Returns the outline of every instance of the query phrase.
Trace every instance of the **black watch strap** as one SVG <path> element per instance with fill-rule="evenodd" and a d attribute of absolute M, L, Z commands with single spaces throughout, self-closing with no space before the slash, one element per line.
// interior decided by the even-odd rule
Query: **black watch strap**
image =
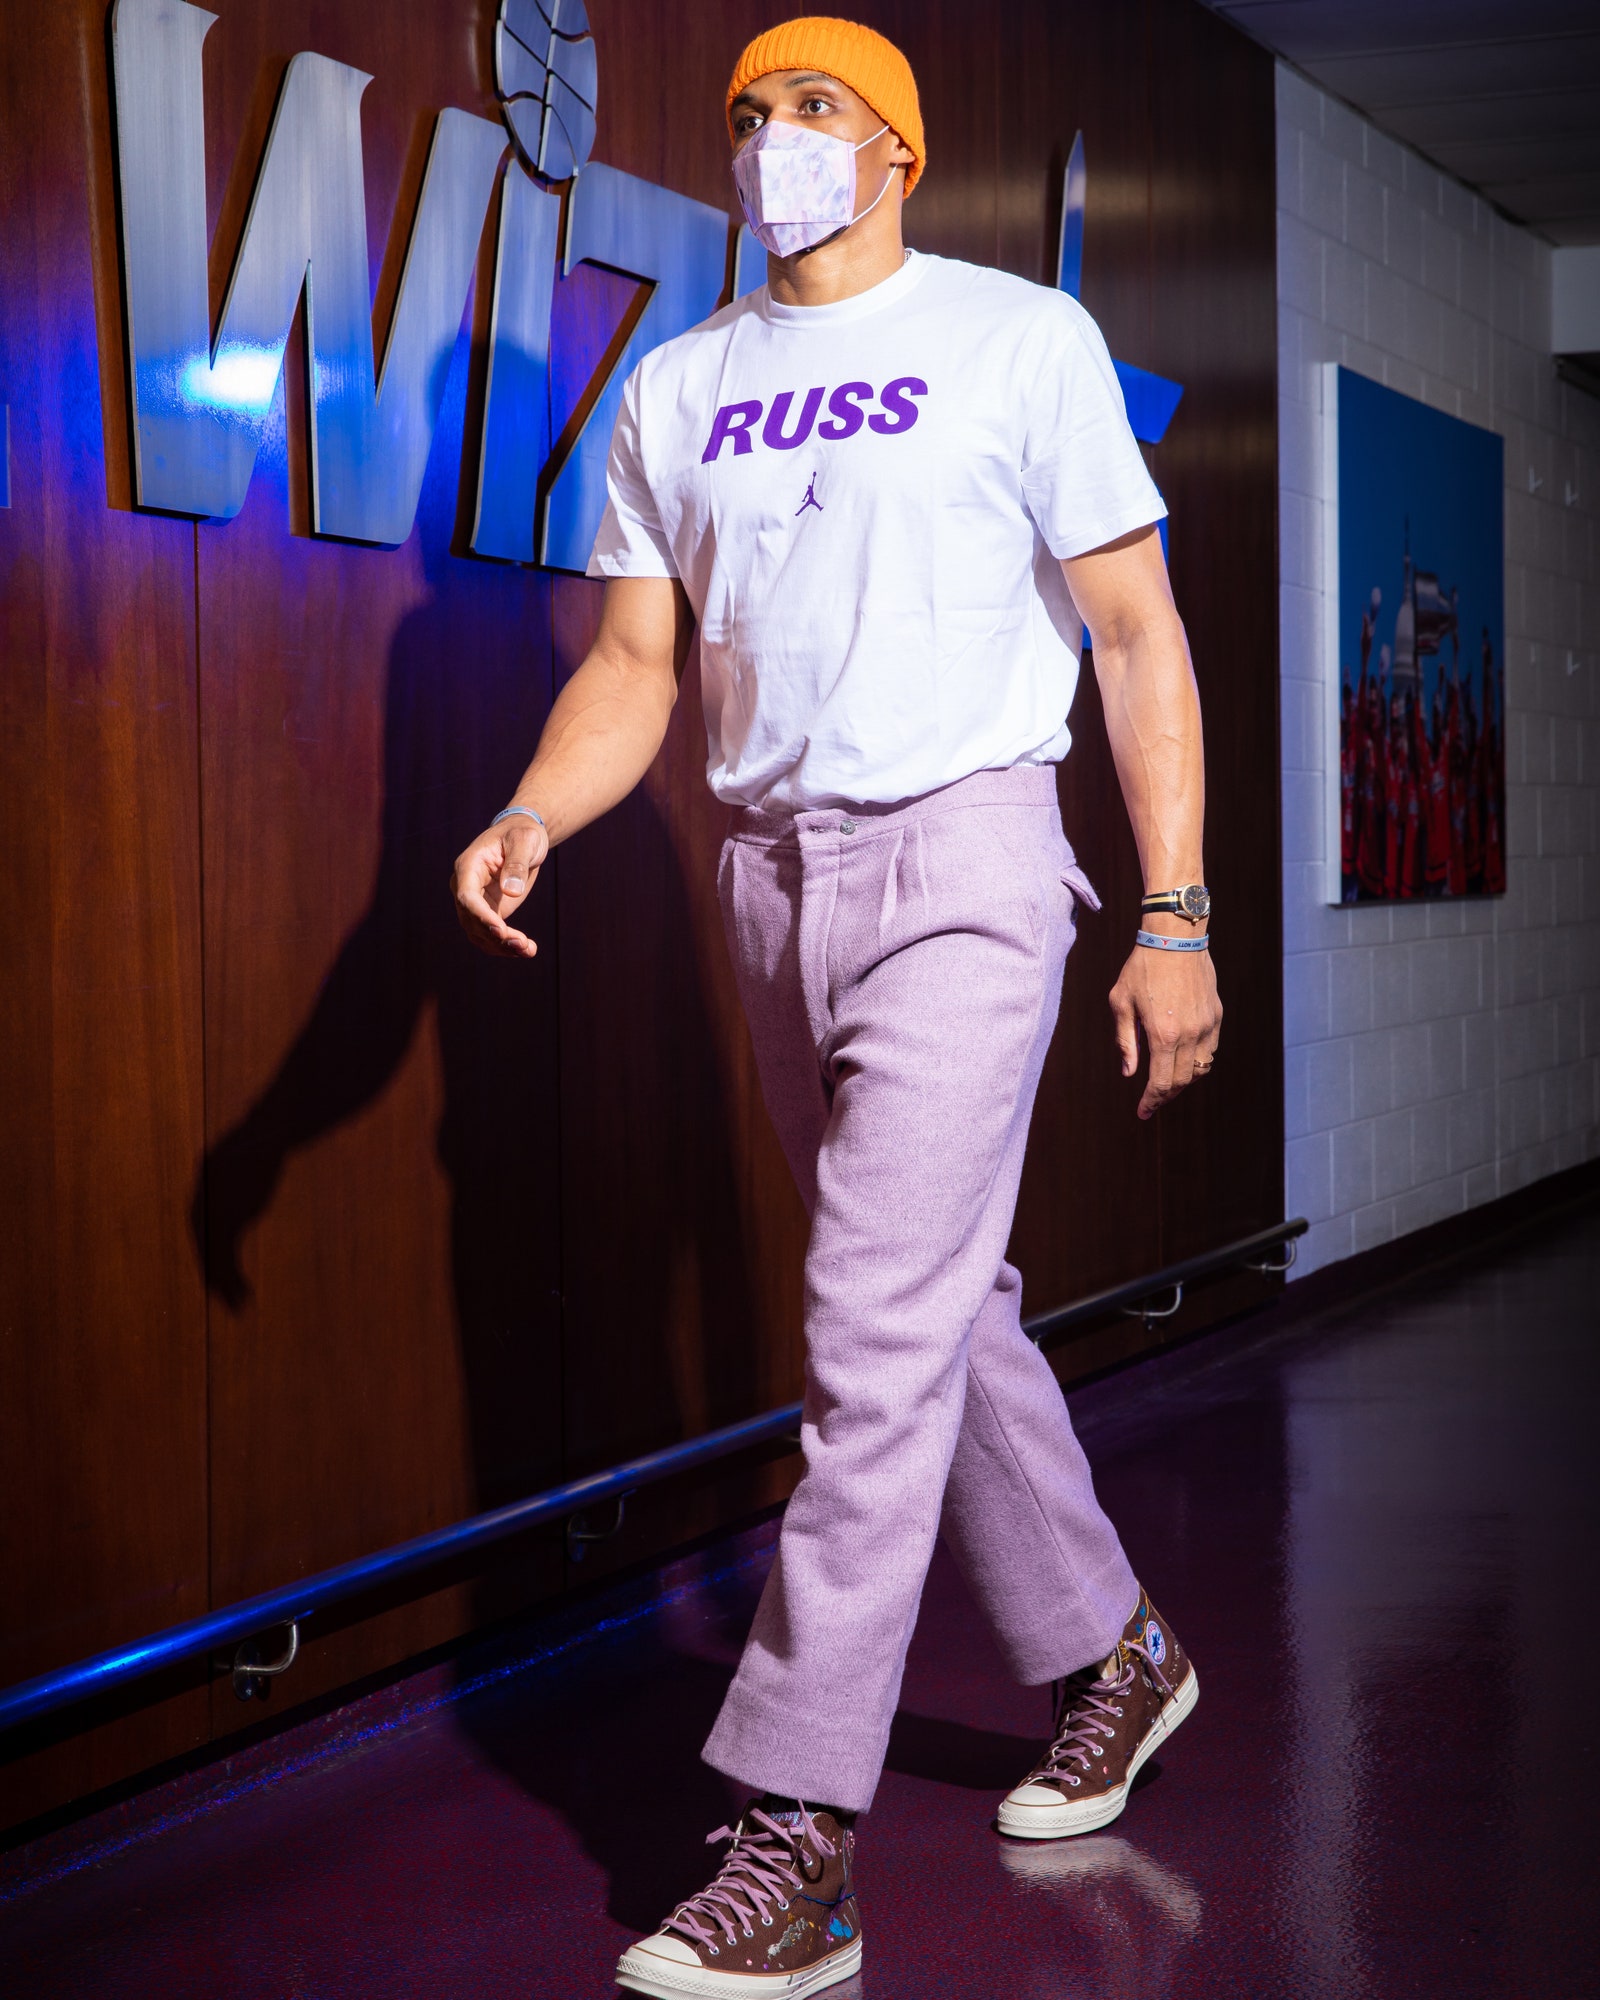
<path fill-rule="evenodd" d="M 1210 892 L 1203 884 L 1188 884 L 1169 891 L 1148 894 L 1142 899 L 1140 907 L 1141 914 L 1172 914 L 1193 922 L 1202 921 L 1209 916 L 1211 908 Z"/>

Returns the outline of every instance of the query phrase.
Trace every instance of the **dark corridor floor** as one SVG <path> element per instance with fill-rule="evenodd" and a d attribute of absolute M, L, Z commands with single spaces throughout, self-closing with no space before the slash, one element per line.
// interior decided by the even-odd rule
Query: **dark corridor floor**
<path fill-rule="evenodd" d="M 1056 1844 L 1008 1845 L 990 1829 L 997 1796 L 1026 1770 L 1047 1720 L 1044 1695 L 1010 1686 L 949 1564 L 935 1567 L 909 1666 L 888 1774 L 861 1837 L 866 1966 L 841 2000 L 1061 2000 L 1214 1995 L 1533 1997 L 1600 1995 L 1600 1748 L 1596 1405 L 1600 1376 L 1600 1210 L 1593 1206 L 1485 1256 L 1266 1342 L 1234 1332 L 1122 1375 L 1072 1399 L 1104 1494 L 1140 1570 L 1198 1662 L 1204 1699 L 1111 1832 Z M 533 1662 L 490 1673 L 466 1698 L 376 1709 L 339 1742 L 315 1741 L 241 1792 L 175 1791 L 159 1823 L 89 1822 L 0 1868 L 0 1993 L 175 2000 L 576 2000 L 609 1994 L 617 1950 L 706 1875 L 703 1835 L 725 1815 L 722 1790 L 695 1760 L 770 1555 L 770 1528 L 714 1550 L 591 1612 L 588 1629 L 545 1626 L 526 1635 Z"/>

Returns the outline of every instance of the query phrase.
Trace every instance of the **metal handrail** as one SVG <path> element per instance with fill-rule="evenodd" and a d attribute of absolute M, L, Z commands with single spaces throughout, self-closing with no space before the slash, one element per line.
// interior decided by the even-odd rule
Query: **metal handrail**
<path fill-rule="evenodd" d="M 801 1404 L 796 1402 L 442 1528 L 58 1669 L 0 1691 L 0 1732 L 194 1657 L 238 1643 L 278 1627 L 297 1628 L 315 1612 L 459 1556 L 701 1465 L 792 1433 L 801 1417 Z M 1071 1327 L 1195 1279 L 1235 1268 L 1259 1251 L 1303 1234 L 1308 1224 L 1299 1217 L 1164 1270 L 1023 1322 L 1032 1339 L 1040 1343 Z"/>
<path fill-rule="evenodd" d="M 442 1528 L 70 1665 L 0 1692 L 0 1730 L 188 1659 L 277 1627 L 302 1623 L 314 1613 L 391 1581 L 593 1505 L 638 1486 L 754 1445 L 797 1423 L 801 1406 L 796 1403 Z"/>
<path fill-rule="evenodd" d="M 1231 1243 L 1173 1264 L 1130 1283 L 1109 1288 L 1023 1323 L 1036 1345 L 1086 1321 L 1130 1308 L 1137 1317 L 1162 1318 L 1166 1313 L 1143 1314 L 1140 1302 L 1239 1267 L 1258 1268 L 1249 1262 L 1257 1253 L 1305 1234 L 1310 1224 L 1301 1216 Z"/>

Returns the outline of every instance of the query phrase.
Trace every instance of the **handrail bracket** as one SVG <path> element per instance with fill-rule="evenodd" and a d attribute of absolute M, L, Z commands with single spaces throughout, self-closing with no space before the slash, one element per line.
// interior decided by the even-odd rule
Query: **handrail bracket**
<path fill-rule="evenodd" d="M 294 1665 L 298 1655 L 300 1638 L 299 1620 L 288 1622 L 287 1648 L 279 1659 L 262 1660 L 259 1640 L 245 1640 L 236 1649 L 232 1660 L 231 1675 L 234 1694 L 241 1701 L 264 1700 L 269 1696 L 271 1679 L 284 1674 Z"/>

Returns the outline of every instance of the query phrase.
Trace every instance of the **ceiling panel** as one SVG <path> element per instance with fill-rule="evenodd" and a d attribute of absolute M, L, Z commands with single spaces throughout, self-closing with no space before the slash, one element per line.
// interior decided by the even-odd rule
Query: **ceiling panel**
<path fill-rule="evenodd" d="M 1302 64 L 1317 80 L 1374 116 L 1389 104 L 1474 98 L 1514 92 L 1533 93 L 1548 89 L 1600 87 L 1600 32 L 1530 41 L 1466 43 L 1432 49 L 1367 52 Z"/>
<path fill-rule="evenodd" d="M 1446 100 L 1440 103 L 1409 103 L 1388 108 L 1383 119 L 1388 130 L 1425 152 L 1433 150 L 1443 164 L 1442 149 L 1453 142 L 1489 144 L 1525 140 L 1530 129 L 1552 136 L 1591 134 L 1596 111 L 1593 91 L 1585 89 Z"/>
<path fill-rule="evenodd" d="M 1482 192 L 1508 210 L 1515 205 L 1534 205 L 1553 222 L 1562 220 L 1573 221 L 1587 213 L 1600 213 L 1600 201 L 1594 175 L 1554 175 L 1488 184 Z"/>
<path fill-rule="evenodd" d="M 1595 27 L 1595 0 L 1531 0 L 1529 5 L 1510 6 L 1503 0 L 1346 0 L 1225 0 L 1217 7 L 1256 39 L 1276 49 L 1305 64 L 1336 55 L 1386 49 L 1435 48 L 1458 42 L 1513 39 L 1581 32 Z"/>
<path fill-rule="evenodd" d="M 1431 158 L 1475 187 L 1543 186 L 1554 181 L 1581 183 L 1586 180 L 1594 149 L 1588 134 L 1560 138 L 1492 143 L 1460 142 L 1432 147 Z"/>
<path fill-rule="evenodd" d="M 1600 243 L 1600 0 L 1207 0 L 1220 13 L 1391 133 L 1485 195 L 1511 216 L 1562 243 Z"/>

